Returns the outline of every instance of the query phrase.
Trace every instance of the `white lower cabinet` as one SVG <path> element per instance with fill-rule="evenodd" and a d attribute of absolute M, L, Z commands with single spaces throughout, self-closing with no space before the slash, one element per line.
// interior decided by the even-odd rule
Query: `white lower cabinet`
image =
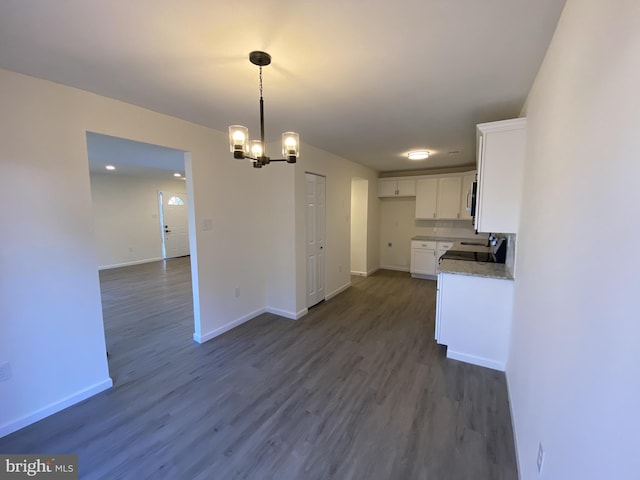
<path fill-rule="evenodd" d="M 447 357 L 453 359 L 498 370 L 504 371 L 507 359 L 511 324 L 513 289 L 513 280 L 490 278 L 440 272 L 438 276 L 435 335 L 438 344 L 447 345 Z"/>
<path fill-rule="evenodd" d="M 413 240 L 411 247 L 411 257 L 410 272 L 413 277 L 428 276 L 436 276 L 436 271 L 437 259 L 436 255 L 437 247 L 437 242 L 433 241 L 421 241 Z"/>

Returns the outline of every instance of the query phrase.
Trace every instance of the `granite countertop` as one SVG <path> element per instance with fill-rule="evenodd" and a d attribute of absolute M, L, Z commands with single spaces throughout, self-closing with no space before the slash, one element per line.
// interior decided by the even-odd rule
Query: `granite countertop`
<path fill-rule="evenodd" d="M 438 265 L 437 272 L 449 273 L 472 276 L 510 280 L 513 280 L 513 278 L 506 268 L 505 264 L 480 262 L 460 260 L 444 260 Z"/>

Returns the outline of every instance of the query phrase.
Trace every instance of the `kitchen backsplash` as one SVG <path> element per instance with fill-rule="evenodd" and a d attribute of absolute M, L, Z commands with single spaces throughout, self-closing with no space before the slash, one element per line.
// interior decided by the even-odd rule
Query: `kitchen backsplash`
<path fill-rule="evenodd" d="M 419 236 L 437 236 L 461 238 L 477 238 L 482 241 L 486 241 L 488 234 L 476 234 L 471 221 L 456 221 L 434 220 L 415 220 L 414 235 Z"/>

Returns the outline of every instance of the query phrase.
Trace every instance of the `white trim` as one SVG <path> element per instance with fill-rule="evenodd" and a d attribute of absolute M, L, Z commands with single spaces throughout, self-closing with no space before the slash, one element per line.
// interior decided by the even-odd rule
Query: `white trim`
<path fill-rule="evenodd" d="M 425 274 L 420 274 L 414 273 L 410 275 L 413 278 L 429 280 L 437 280 L 438 276 L 437 274 L 433 275 Z"/>
<path fill-rule="evenodd" d="M 360 271 L 351 271 L 350 274 L 359 276 L 366 277 L 370 276 L 379 270 L 379 268 L 377 267 L 375 268 L 370 270 L 366 272 Z"/>
<path fill-rule="evenodd" d="M 98 266 L 98 270 L 103 270 L 117 268 L 127 266 L 137 265 L 139 264 L 150 263 L 165 260 L 161 257 L 154 258 L 146 259 L 134 261 L 108 265 Z"/>
<path fill-rule="evenodd" d="M 516 456 L 516 466 L 518 472 L 522 472 L 520 461 L 520 457 L 519 453 L 518 444 L 515 413 L 513 409 L 514 405 L 511 396 L 511 390 L 510 386 L 508 370 L 505 369 L 505 377 L 506 381 L 508 398 L 509 402 L 509 406 L 511 417 L 512 431 Z"/>
<path fill-rule="evenodd" d="M 266 312 L 266 309 L 260 309 L 243 316 L 211 331 L 207 333 L 203 334 L 199 334 L 196 332 L 194 332 L 193 337 L 194 341 L 201 344 L 210 340 L 252 319 L 261 314 Z"/>
<path fill-rule="evenodd" d="M 50 404 L 30 414 L 24 416 L 0 426 L 0 438 L 12 433 L 31 424 L 80 402 L 88 398 L 112 387 L 113 385 L 112 379 L 108 377 L 107 379 L 75 393 L 56 402 Z"/>
<path fill-rule="evenodd" d="M 409 272 L 409 267 L 388 266 L 386 266 L 382 265 L 381 267 L 380 265 L 380 269 L 398 271 L 405 272 Z"/>
<path fill-rule="evenodd" d="M 338 295 L 346 290 L 350 287 L 351 287 L 351 282 L 349 281 L 348 283 L 330 293 L 325 296 L 325 301 L 329 300 L 334 297 Z"/>
<path fill-rule="evenodd" d="M 453 351 L 447 347 L 447 358 L 462 361 L 468 363 L 485 367 L 500 371 L 505 371 L 505 363 L 494 360 L 467 354 L 459 352 Z"/>
<path fill-rule="evenodd" d="M 265 312 L 273 314 L 287 318 L 296 320 L 298 319 L 303 315 L 307 313 L 307 309 L 304 309 L 304 313 L 301 313 L 303 314 L 282 310 L 277 308 L 271 307 L 266 307 Z"/>

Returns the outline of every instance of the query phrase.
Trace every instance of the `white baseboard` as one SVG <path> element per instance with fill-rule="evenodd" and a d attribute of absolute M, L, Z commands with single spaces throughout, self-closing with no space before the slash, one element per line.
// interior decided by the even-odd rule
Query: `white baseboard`
<path fill-rule="evenodd" d="M 307 313 L 307 309 L 304 309 L 304 312 L 302 314 L 294 312 L 287 311 L 272 307 L 266 307 L 265 312 L 273 314 L 287 318 L 296 320 L 300 318 L 302 316 Z"/>
<path fill-rule="evenodd" d="M 329 300 L 334 297 L 338 295 L 346 290 L 351 287 L 351 282 L 348 282 L 348 283 L 331 292 L 325 296 L 325 300 Z"/>
<path fill-rule="evenodd" d="M 128 262 L 99 266 L 97 270 L 103 270 L 135 265 L 160 261 L 165 259 L 161 257 L 154 258 L 139 260 Z"/>
<path fill-rule="evenodd" d="M 210 340 L 252 319 L 261 314 L 266 312 L 266 309 L 260 309 L 245 315 L 235 320 L 215 329 L 208 332 L 204 334 L 200 335 L 194 332 L 193 337 L 194 341 L 201 344 Z"/>
<path fill-rule="evenodd" d="M 193 337 L 194 341 L 201 344 L 206 342 L 240 325 L 264 313 L 270 313 L 291 319 L 297 320 L 306 314 L 309 311 L 305 308 L 300 311 L 295 313 L 271 307 L 267 307 L 265 308 L 256 310 L 222 326 L 202 335 L 199 335 L 194 332 Z"/>
<path fill-rule="evenodd" d="M 351 275 L 355 275 L 365 277 L 371 276 L 371 275 L 379 270 L 379 268 L 375 268 L 366 272 L 360 271 L 350 271 Z"/>
<path fill-rule="evenodd" d="M 461 361 L 472 364 L 481 366 L 492 369 L 501 371 L 505 371 L 505 363 L 494 360 L 467 354 L 459 352 L 453 351 L 449 348 L 447 348 L 447 358 Z"/>
<path fill-rule="evenodd" d="M 50 404 L 27 415 L 0 426 L 0 438 L 10 434 L 16 431 L 84 400 L 112 387 L 113 383 L 111 377 L 105 380 L 73 394 L 56 402 Z"/>
<path fill-rule="evenodd" d="M 409 267 L 391 266 L 386 266 L 382 265 L 384 266 L 380 266 L 380 269 L 398 271 L 405 272 L 409 272 Z"/>
<path fill-rule="evenodd" d="M 520 462 L 520 458 L 518 446 L 518 442 L 516 426 L 516 420 L 515 413 L 513 409 L 513 402 L 511 396 L 511 390 L 510 386 L 508 370 L 505 369 L 505 374 L 509 406 L 511 417 L 512 431 L 514 440 L 514 444 L 516 456 L 516 464 L 518 472 L 522 472 Z"/>
<path fill-rule="evenodd" d="M 412 278 L 422 279 L 431 280 L 437 280 L 438 277 L 436 273 L 436 275 L 418 274 L 411 274 Z"/>

